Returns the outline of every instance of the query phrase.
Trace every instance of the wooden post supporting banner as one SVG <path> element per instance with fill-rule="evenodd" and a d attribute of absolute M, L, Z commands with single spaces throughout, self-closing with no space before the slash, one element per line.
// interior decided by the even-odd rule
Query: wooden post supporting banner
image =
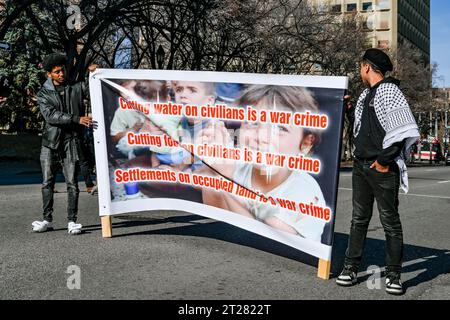
<path fill-rule="evenodd" d="M 325 280 L 329 280 L 330 278 L 331 265 L 331 261 L 330 261 L 319 259 L 318 272 L 318 277 Z"/>
<path fill-rule="evenodd" d="M 112 220 L 111 216 L 101 216 L 102 234 L 103 237 L 106 238 L 111 238 L 112 236 Z"/>

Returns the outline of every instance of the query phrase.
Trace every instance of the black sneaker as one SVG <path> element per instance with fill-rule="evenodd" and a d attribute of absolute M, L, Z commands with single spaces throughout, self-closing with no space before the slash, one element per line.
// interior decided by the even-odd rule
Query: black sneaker
<path fill-rule="evenodd" d="M 357 269 L 351 266 L 345 266 L 343 270 L 336 280 L 336 283 L 341 286 L 348 287 L 353 286 L 353 285 L 357 284 Z"/>
<path fill-rule="evenodd" d="M 386 277 L 386 292 L 393 295 L 401 295 L 404 293 L 402 284 L 400 279 L 402 274 L 398 273 L 389 273 Z"/>

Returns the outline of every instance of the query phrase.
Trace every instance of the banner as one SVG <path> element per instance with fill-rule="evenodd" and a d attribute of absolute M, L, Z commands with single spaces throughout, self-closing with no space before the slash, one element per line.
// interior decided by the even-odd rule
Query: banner
<path fill-rule="evenodd" d="M 94 136 L 98 183 L 100 216 L 151 210 L 181 210 L 228 223 L 282 243 L 324 260 L 331 259 L 338 182 L 343 116 L 342 100 L 348 81 L 346 77 L 329 77 L 176 71 L 98 69 L 90 78 L 90 88 L 93 117 L 99 124 Z"/>

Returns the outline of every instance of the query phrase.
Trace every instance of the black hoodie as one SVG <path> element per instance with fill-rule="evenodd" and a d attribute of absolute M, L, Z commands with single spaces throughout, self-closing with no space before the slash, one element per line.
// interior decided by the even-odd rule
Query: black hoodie
<path fill-rule="evenodd" d="M 395 159 L 399 156 L 405 144 L 405 141 L 397 143 L 386 149 L 383 149 L 383 142 L 386 134 L 377 117 L 374 106 L 374 99 L 379 86 L 384 83 L 392 83 L 398 86 L 400 85 L 400 81 L 391 77 L 387 77 L 372 87 L 366 97 L 361 120 L 361 125 L 359 133 L 355 140 L 355 150 L 354 154 L 356 158 L 369 161 L 377 160 L 380 165 L 385 166 L 393 165 Z"/>

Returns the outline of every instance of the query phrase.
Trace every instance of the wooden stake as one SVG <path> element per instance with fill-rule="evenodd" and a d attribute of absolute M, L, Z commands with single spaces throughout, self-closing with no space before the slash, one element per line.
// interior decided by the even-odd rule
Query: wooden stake
<path fill-rule="evenodd" d="M 106 238 L 111 238 L 112 236 L 112 220 L 111 216 L 101 216 L 102 234 L 103 237 Z"/>
<path fill-rule="evenodd" d="M 331 261 L 330 261 L 319 259 L 318 272 L 318 277 L 325 280 L 329 280 L 330 278 L 331 265 Z"/>

